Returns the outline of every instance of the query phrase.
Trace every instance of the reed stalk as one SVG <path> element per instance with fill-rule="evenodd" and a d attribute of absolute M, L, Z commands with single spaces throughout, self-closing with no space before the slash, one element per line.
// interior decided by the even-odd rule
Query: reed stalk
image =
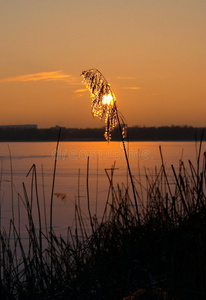
<path fill-rule="evenodd" d="M 134 199 L 136 210 L 139 226 L 141 226 L 140 216 L 139 213 L 137 201 L 135 189 L 134 183 L 129 162 L 129 161 L 126 149 L 125 144 L 124 138 L 121 125 L 120 122 L 118 111 L 115 103 L 115 108 L 117 113 L 117 117 L 119 129 L 122 142 L 123 147 L 126 160 L 128 170 L 131 183 L 133 192 Z"/>
<path fill-rule="evenodd" d="M 87 195 L 87 204 L 89 216 L 91 228 L 93 233 L 94 233 L 94 229 L 92 217 L 90 206 L 90 202 L 89 189 L 89 155 L 87 158 L 87 174 L 86 179 Z"/>
<path fill-rule="evenodd" d="M 54 164 L 53 178 L 52 187 L 51 195 L 50 210 L 50 232 L 51 250 L 51 271 L 50 278 L 51 276 L 51 281 L 52 283 L 53 273 L 53 202 L 54 190 L 55 184 L 56 170 L 58 155 L 58 149 L 60 140 L 61 128 L 59 130 L 57 143 L 56 148 Z"/>

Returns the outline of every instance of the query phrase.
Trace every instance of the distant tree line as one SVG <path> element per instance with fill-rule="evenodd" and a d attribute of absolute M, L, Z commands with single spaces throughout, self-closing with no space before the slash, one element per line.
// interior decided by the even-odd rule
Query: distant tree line
<path fill-rule="evenodd" d="M 204 141 L 206 137 L 205 132 L 206 132 L 206 128 L 186 126 L 163 126 L 161 127 L 132 127 L 128 129 L 128 137 L 130 141 L 184 141 L 191 141 L 200 140 L 202 136 Z"/>
<path fill-rule="evenodd" d="M 127 140 L 132 141 L 195 141 L 195 140 L 199 141 L 203 135 L 203 140 L 206 140 L 205 130 L 206 128 L 200 127 L 182 126 L 178 126 L 146 127 L 140 127 L 136 126 L 134 127 L 129 127 L 128 129 Z M 57 141 L 59 130 L 59 126 L 51 128 L 46 129 L 30 128 L 12 128 L 8 127 L 0 128 L 0 142 L 7 142 L 14 141 L 12 142 L 41 141 L 41 142 L 48 141 Z M 72 128 L 66 128 L 62 127 L 61 130 L 61 134 L 60 141 L 105 141 L 104 134 L 104 128 L 88 128 L 84 129 Z M 119 128 L 117 127 L 112 134 L 112 140 L 117 141 L 121 140 Z"/>

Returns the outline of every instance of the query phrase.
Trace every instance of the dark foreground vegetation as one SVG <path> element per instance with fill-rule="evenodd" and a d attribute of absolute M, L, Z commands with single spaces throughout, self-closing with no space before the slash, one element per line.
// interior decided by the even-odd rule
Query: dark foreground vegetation
<path fill-rule="evenodd" d="M 43 216 L 39 209 L 39 223 L 34 225 L 31 206 L 34 201 L 40 206 L 35 182 L 36 174 L 34 165 L 32 169 L 34 198 L 30 200 L 24 186 L 24 196 L 21 200 L 25 205 L 28 215 L 28 229 L 29 248 L 25 250 L 18 227 L 18 220 L 11 219 L 9 232 L 1 231 L 1 294 L 4 299 L 89 299 L 165 299 L 206 299 L 206 196 L 205 192 L 206 180 L 206 154 L 199 151 L 195 167 L 190 161 L 185 163 L 180 160 L 178 170 L 171 166 L 170 174 L 166 173 L 163 159 L 160 148 L 160 155 L 162 162 L 162 167 L 153 172 L 146 171 L 144 180 L 140 177 L 134 178 L 136 193 L 141 224 L 138 223 L 137 212 L 129 186 L 120 185 L 114 186 L 113 181 L 115 174 L 115 165 L 106 173 L 109 181 L 108 197 L 105 201 L 105 210 L 100 219 L 90 213 L 89 189 L 87 190 L 88 218 L 83 218 L 80 202 L 78 196 L 75 207 L 75 229 L 72 233 L 69 227 L 67 239 L 56 236 L 50 218 L 50 227 L 43 230 Z M 52 215 L 52 199 L 51 201 L 51 217 Z"/>
<path fill-rule="evenodd" d="M 200 140 L 202 131 L 206 128 L 197 128 L 189 126 L 175 126 L 167 127 L 169 126 L 155 127 L 128 127 L 128 140 L 131 141 L 191 141 Z M 42 142 L 47 141 L 56 141 L 56 138 L 59 127 L 44 129 L 32 128 L 28 126 L 10 127 L 0 127 L 0 142 L 10 141 L 19 142 L 38 141 Z M 88 128 L 84 129 L 72 128 L 62 128 L 61 133 L 61 141 L 104 141 L 104 128 Z M 112 141 L 120 141 L 121 137 L 119 132 L 119 128 L 115 128 L 112 134 Z M 203 139 L 205 140 L 205 136 Z"/>

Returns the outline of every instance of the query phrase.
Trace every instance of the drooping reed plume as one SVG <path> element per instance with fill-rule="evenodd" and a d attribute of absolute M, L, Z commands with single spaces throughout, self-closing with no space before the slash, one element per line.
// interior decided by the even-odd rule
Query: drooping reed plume
<path fill-rule="evenodd" d="M 117 126 L 118 122 L 118 113 L 119 113 L 122 125 L 122 131 L 123 137 L 126 137 L 126 125 L 123 116 L 117 111 L 116 98 L 110 86 L 110 85 L 100 71 L 96 69 L 88 69 L 90 70 L 83 71 L 81 75 L 86 86 L 90 90 L 92 100 L 91 105 L 92 112 L 93 116 L 98 117 L 101 119 L 104 119 L 106 128 L 105 129 L 105 137 L 108 142 L 111 138 L 111 133 L 113 129 Z"/>
<path fill-rule="evenodd" d="M 124 140 L 126 136 L 126 131 L 127 127 L 124 121 L 124 117 L 120 114 L 117 108 L 115 96 L 111 89 L 110 85 L 100 71 L 96 69 L 88 69 L 90 70 L 83 71 L 81 75 L 83 77 L 83 81 L 86 85 L 90 92 L 92 100 L 91 106 L 92 108 L 92 114 L 99 117 L 105 120 L 106 127 L 105 132 L 105 137 L 108 142 L 111 138 L 111 133 L 117 124 L 119 125 L 121 140 L 122 138 L 123 147 L 127 164 L 129 174 L 132 186 L 138 221 L 140 226 L 140 219 L 137 202 L 134 183 L 133 180 L 129 162 L 127 152 L 125 146 Z"/>

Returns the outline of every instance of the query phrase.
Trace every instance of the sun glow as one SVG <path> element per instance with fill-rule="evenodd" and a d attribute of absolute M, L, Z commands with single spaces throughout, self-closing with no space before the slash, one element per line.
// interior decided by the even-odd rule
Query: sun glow
<path fill-rule="evenodd" d="M 111 94 L 105 94 L 102 99 L 102 104 L 105 105 L 113 105 L 113 98 Z"/>

